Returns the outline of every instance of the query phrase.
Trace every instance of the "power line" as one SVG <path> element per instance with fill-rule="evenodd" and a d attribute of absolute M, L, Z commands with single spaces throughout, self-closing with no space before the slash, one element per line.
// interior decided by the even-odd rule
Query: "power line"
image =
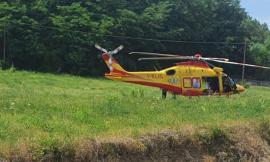
<path fill-rule="evenodd" d="M 119 35 L 103 34 L 91 32 L 82 31 L 78 30 L 73 30 L 64 28 L 56 27 L 41 25 L 37 25 L 26 23 L 19 22 L 22 24 L 28 26 L 41 28 L 53 30 L 59 30 L 73 32 L 83 33 L 91 35 L 98 35 L 106 37 L 117 38 L 135 40 L 153 41 L 160 42 L 176 43 L 191 44 L 215 44 L 232 45 L 240 45 L 251 44 L 253 43 L 239 42 L 235 42 L 229 43 L 231 42 L 212 41 L 195 41 L 177 40 L 161 39 L 151 38 L 139 37 L 127 36 Z M 14 23 L 16 22 L 10 21 L 4 21 L 7 22 Z"/>

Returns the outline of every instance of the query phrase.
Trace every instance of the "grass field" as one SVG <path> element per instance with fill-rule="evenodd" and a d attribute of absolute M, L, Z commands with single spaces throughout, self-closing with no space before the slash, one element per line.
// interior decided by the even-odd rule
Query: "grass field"
<path fill-rule="evenodd" d="M 195 97 L 190 99 L 178 96 L 176 100 L 169 98 L 165 100 L 161 100 L 161 91 L 157 89 L 100 79 L 83 78 L 66 75 L 59 76 L 50 74 L 44 74 L 25 72 L 18 72 L 0 71 L 0 152 L 4 153 L 7 149 L 11 149 L 21 143 L 27 143 L 39 146 L 43 148 L 50 147 L 57 143 L 68 143 L 78 139 L 93 138 L 122 137 L 131 137 L 138 136 L 149 133 L 153 133 L 168 129 L 176 130 L 187 125 L 217 126 L 219 125 L 252 122 L 257 122 L 270 117 L 270 88 L 250 87 L 245 93 L 228 98 L 224 97 Z"/>

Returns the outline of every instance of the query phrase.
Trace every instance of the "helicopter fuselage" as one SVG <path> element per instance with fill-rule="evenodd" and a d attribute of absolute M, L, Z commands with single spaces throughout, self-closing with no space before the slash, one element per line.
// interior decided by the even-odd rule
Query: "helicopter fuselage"
<path fill-rule="evenodd" d="M 110 73 L 105 74 L 105 77 L 113 80 L 153 87 L 159 88 L 177 95 L 190 96 L 218 95 L 226 95 L 239 93 L 245 90 L 242 86 L 235 84 L 235 82 L 223 72 L 223 69 L 218 67 L 210 68 L 206 63 L 194 61 L 183 62 L 169 68 L 158 71 L 131 72 L 124 70 L 117 62 L 114 58 L 110 58 L 108 54 L 104 53 L 102 56 L 105 62 L 110 69 Z"/>

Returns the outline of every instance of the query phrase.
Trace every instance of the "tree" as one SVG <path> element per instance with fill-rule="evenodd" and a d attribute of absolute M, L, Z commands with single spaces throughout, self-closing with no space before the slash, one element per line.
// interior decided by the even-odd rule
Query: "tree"
<path fill-rule="evenodd" d="M 270 63 L 266 38 L 270 35 L 266 25 L 262 24 L 248 16 L 244 9 L 241 8 L 239 0 L 226 0 L 222 1 L 210 0 L 144 0 L 130 1 L 126 0 L 94 1 L 63 0 L 59 1 L 53 0 L 44 1 L 40 0 L 28 0 L 14 1 L 8 0 L 4 2 L 0 2 L 0 32 L 3 32 L 3 27 L 6 26 L 7 32 L 7 62 L 19 69 L 32 70 L 36 71 L 69 73 L 79 75 L 87 75 L 94 76 L 103 74 L 106 69 L 102 62 L 98 58 L 99 53 L 93 46 L 96 42 L 107 48 L 112 49 L 122 44 L 126 47 L 122 52 L 127 53 L 133 51 L 165 52 L 189 55 L 193 55 L 198 52 L 204 56 L 227 57 L 234 61 L 242 61 L 243 53 L 243 45 L 228 44 L 234 42 L 244 42 L 245 39 L 254 44 L 248 52 L 246 60 L 250 63 L 257 63 L 267 65 Z M 123 54 L 117 56 L 119 61 L 129 70 L 143 69 L 154 70 L 152 63 L 137 63 L 135 58 Z M 183 40 L 199 42 L 213 41 L 224 42 L 229 42 L 227 44 L 182 43 L 171 41 L 158 41 L 160 40 Z M 232 74 L 239 74 L 241 69 L 233 66 L 224 66 L 226 71 Z M 159 65 L 166 66 L 169 64 L 160 62 Z M 0 38 L 3 42 L 3 37 L 0 33 Z M 260 54 L 254 56 L 255 51 Z M 139 38 L 152 38 L 150 39 L 137 39 Z"/>

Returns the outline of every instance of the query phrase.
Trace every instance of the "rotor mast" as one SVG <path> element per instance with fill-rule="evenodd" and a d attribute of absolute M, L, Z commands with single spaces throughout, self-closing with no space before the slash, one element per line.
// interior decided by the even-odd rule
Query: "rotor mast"
<path fill-rule="evenodd" d="M 246 52 L 247 44 L 247 40 L 245 40 L 244 48 L 244 52 L 243 63 L 242 76 L 242 84 L 244 84 L 245 75 L 245 71 L 246 57 Z"/>

